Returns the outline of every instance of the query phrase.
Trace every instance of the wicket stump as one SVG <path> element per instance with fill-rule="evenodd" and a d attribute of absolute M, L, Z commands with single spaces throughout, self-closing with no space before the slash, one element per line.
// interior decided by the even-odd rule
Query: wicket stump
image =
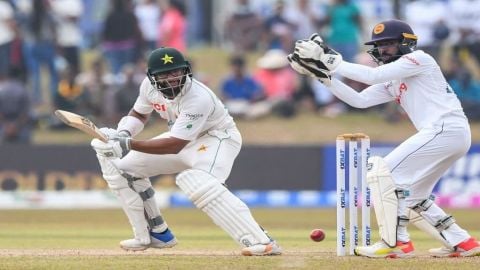
<path fill-rule="evenodd" d="M 361 208 L 362 242 L 363 246 L 370 245 L 371 237 L 370 214 L 370 190 L 366 184 L 367 162 L 370 155 L 370 138 L 365 134 L 359 133 L 353 134 L 344 134 L 337 136 L 336 143 L 336 155 L 337 215 L 337 256 L 346 256 L 346 241 L 347 233 L 345 216 L 347 199 L 346 180 L 348 178 L 349 237 L 349 254 L 354 256 L 354 250 L 359 244 L 358 209 Z M 359 186 L 361 186 L 361 194 L 362 201 L 359 205 Z M 348 143 L 348 151 L 346 151 L 346 143 Z M 346 164 L 348 164 L 348 172 L 346 169 Z M 348 161 L 346 157 L 348 153 Z"/>

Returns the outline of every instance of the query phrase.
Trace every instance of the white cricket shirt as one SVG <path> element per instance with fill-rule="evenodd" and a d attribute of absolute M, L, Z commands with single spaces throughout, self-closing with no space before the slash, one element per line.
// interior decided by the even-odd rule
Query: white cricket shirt
<path fill-rule="evenodd" d="M 223 130 L 236 127 L 232 117 L 231 117 L 223 104 L 213 92 L 206 86 L 197 80 L 188 78 L 184 87 L 187 87 L 186 93 L 180 94 L 173 100 L 169 100 L 163 97 L 160 91 L 154 89 L 146 77 L 140 87 L 140 93 L 133 107 L 136 112 L 143 114 L 149 114 L 154 110 L 159 114 L 161 118 L 166 119 L 167 121 L 171 136 L 185 140 L 194 140 L 208 131 L 213 130 Z M 187 88 L 191 84 L 191 87 Z"/>
<path fill-rule="evenodd" d="M 330 89 L 336 96 L 351 106 L 359 108 L 365 108 L 395 100 L 402 107 L 418 130 L 431 124 L 447 114 L 455 114 L 466 118 L 460 103 L 456 95 L 448 84 L 435 60 L 431 56 L 419 49 L 409 54 L 404 55 L 399 59 L 391 63 L 374 68 L 362 65 L 342 62 L 336 72 L 347 78 L 367 84 L 372 85 L 359 93 L 336 79 L 333 79 Z"/>

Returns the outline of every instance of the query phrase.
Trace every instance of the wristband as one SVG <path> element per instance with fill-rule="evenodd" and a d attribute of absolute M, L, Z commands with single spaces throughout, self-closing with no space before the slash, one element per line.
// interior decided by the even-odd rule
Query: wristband
<path fill-rule="evenodd" d="M 124 131 L 128 132 L 133 138 L 137 135 L 142 131 L 144 127 L 144 123 L 139 119 L 137 117 L 131 116 L 127 115 L 129 116 L 124 116 L 119 122 L 117 127 L 117 131 L 121 132 Z"/>

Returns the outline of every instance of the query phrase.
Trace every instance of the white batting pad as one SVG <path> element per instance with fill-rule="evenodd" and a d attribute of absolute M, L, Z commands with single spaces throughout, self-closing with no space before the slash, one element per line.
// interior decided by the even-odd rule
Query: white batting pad
<path fill-rule="evenodd" d="M 381 237 L 390 247 L 395 247 L 397 239 L 397 220 L 398 200 L 395 192 L 396 188 L 386 163 L 380 156 L 375 156 L 370 158 L 368 162 L 370 167 L 367 173 L 367 182 L 371 190 L 372 199 Z"/>
<path fill-rule="evenodd" d="M 161 213 L 157 204 L 155 200 L 155 196 L 143 201 L 143 205 L 145 209 L 146 215 L 151 219 L 158 217 L 161 217 Z M 143 192 L 151 188 L 152 188 L 152 186 L 150 180 L 146 178 L 142 179 L 136 180 L 133 182 L 133 186 L 136 192 Z M 164 220 L 163 224 L 161 224 L 151 229 L 155 232 L 161 232 L 165 231 L 168 227 L 167 223 Z"/>
<path fill-rule="evenodd" d="M 125 213 L 133 229 L 135 238 L 139 240 L 142 244 L 146 245 L 150 244 L 150 236 L 147 222 L 144 215 L 144 206 L 143 201 L 137 192 L 136 192 L 129 187 L 126 179 L 120 175 L 119 171 L 116 168 L 108 159 L 98 154 L 97 155 L 103 175 L 103 178 L 107 181 L 108 185 L 112 191 L 117 197 L 120 202 Z"/>
<path fill-rule="evenodd" d="M 268 244 L 271 240 L 260 227 L 254 219 L 247 206 L 227 189 L 212 175 L 204 171 L 191 169 L 183 172 L 177 176 L 176 181 L 177 185 L 183 190 L 194 204 L 208 215 L 214 222 L 231 236 L 236 241 L 240 244 L 246 247 L 258 244 Z"/>
<path fill-rule="evenodd" d="M 418 229 L 426 233 L 432 237 L 433 238 L 441 242 L 444 246 L 449 247 L 453 247 L 446 240 L 446 239 L 442 237 L 439 231 L 419 214 L 411 209 L 408 209 L 408 216 L 411 224 L 415 225 Z"/>

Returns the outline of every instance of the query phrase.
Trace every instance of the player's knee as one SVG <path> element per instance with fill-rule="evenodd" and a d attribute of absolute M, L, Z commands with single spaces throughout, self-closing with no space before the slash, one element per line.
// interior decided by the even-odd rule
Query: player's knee
<path fill-rule="evenodd" d="M 124 177 L 119 174 L 115 175 L 104 175 L 104 179 L 105 179 L 110 189 L 115 190 L 117 190 L 126 188 L 130 188 L 128 184 L 128 181 Z"/>
<path fill-rule="evenodd" d="M 415 199 L 410 197 L 406 197 L 406 207 L 407 207 L 416 212 L 420 214 L 421 212 L 425 212 L 426 211 L 433 205 L 435 197 L 432 195 L 431 194 L 428 198 L 422 199 Z"/>
<path fill-rule="evenodd" d="M 372 182 L 377 181 L 382 177 L 388 177 L 389 179 L 393 178 L 391 176 L 390 170 L 386 162 L 382 157 L 378 156 L 372 156 L 372 157 L 368 159 L 368 167 L 367 178 L 367 182 Z"/>
<path fill-rule="evenodd" d="M 136 191 L 139 192 L 145 191 L 152 188 L 152 186 L 151 181 L 147 178 L 143 178 L 141 179 L 135 179 L 132 183 L 133 186 Z"/>
<path fill-rule="evenodd" d="M 222 194 L 227 190 L 215 177 L 208 173 L 200 170 L 191 169 L 183 172 L 178 175 L 176 179 L 176 183 L 182 191 L 184 191 L 192 202 L 199 208 L 201 209 L 207 205 Z"/>

